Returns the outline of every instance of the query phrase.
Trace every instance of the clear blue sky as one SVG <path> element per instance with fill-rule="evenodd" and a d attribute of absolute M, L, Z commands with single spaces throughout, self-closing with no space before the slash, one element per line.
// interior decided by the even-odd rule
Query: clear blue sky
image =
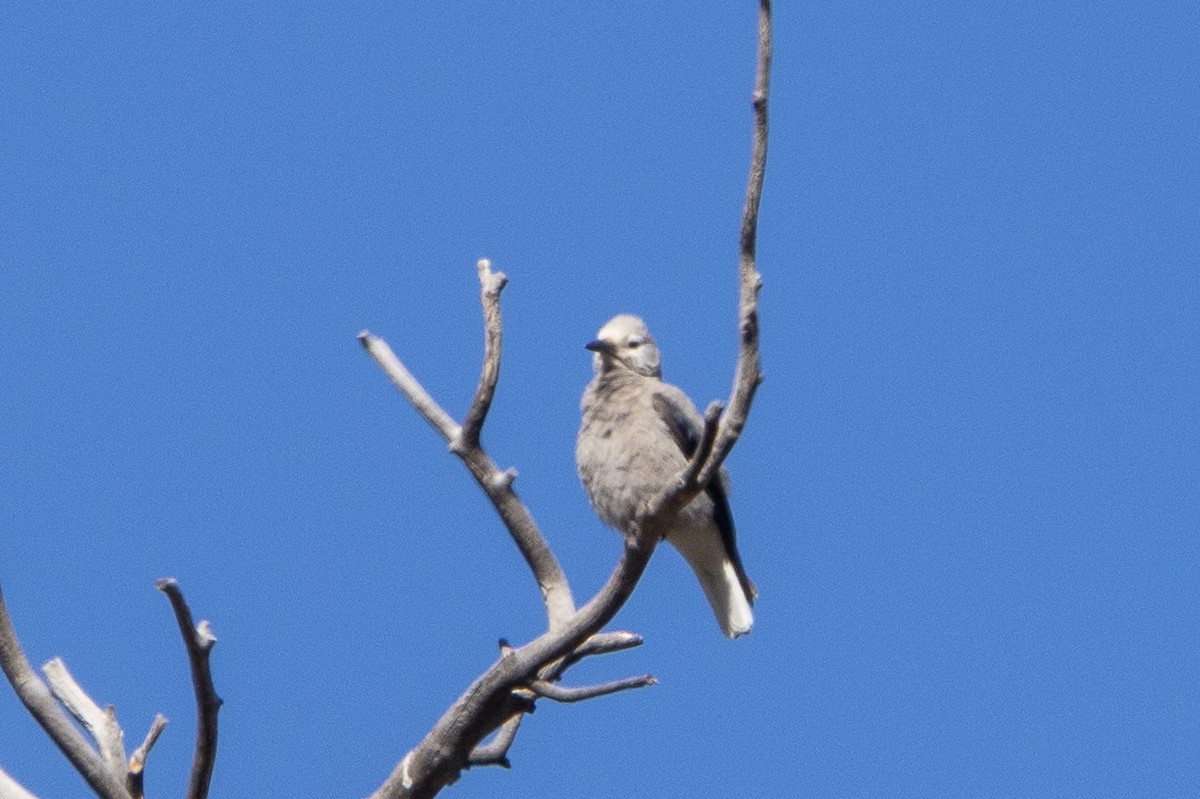
<path fill-rule="evenodd" d="M 703 404 L 728 392 L 733 364 L 737 227 L 748 155 L 755 7 L 752 3 L 397 3 L 27 4 L 7 9 L 0 43 L 0 581 L 31 659 L 62 655 L 97 700 L 114 703 L 133 743 L 159 710 L 173 721 L 152 757 L 147 785 L 155 797 L 182 793 L 194 724 L 183 650 L 155 578 L 173 574 L 220 639 L 213 661 L 224 708 L 213 797 L 366 796 L 495 654 L 495 639 L 529 640 L 544 620 L 534 585 L 479 490 L 354 341 L 362 327 L 382 334 L 450 411 L 461 416 L 476 380 L 481 341 L 474 259 L 485 255 L 507 274 L 505 370 L 484 441 L 499 464 L 519 469 L 518 486 L 583 598 L 600 586 L 620 548 L 589 510 L 572 465 L 578 396 L 591 371 L 584 345 L 614 312 L 641 313 L 661 340 L 667 375 Z M 514 768 L 470 771 L 445 796 L 1187 797 L 1200 791 L 1200 102 L 1200 13 L 1189 3 L 778 3 L 771 158 L 759 234 L 765 383 L 730 467 L 744 562 L 762 591 L 752 636 L 724 641 L 681 558 L 661 550 L 617 626 L 644 634 L 646 646 L 577 668 L 574 683 L 654 672 L 661 686 L 571 707 L 542 702 L 511 750 Z M 0 691 L 0 765 L 44 798 L 84 796 L 86 789 L 7 691 Z"/>

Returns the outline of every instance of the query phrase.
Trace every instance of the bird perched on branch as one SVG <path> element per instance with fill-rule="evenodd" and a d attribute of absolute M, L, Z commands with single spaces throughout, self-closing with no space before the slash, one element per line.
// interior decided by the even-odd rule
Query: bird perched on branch
<path fill-rule="evenodd" d="M 595 376 L 584 391 L 581 404 L 582 420 L 577 439 L 576 458 L 579 474 L 591 503 L 602 521 L 627 534 L 645 504 L 672 485 L 689 461 L 702 436 L 704 421 L 691 401 L 680 389 L 661 380 L 661 354 L 642 319 L 623 313 L 608 321 L 586 348 L 592 351 Z M 737 550 L 735 532 L 722 473 L 676 516 L 664 537 L 682 554 L 695 573 L 725 636 L 733 638 L 748 633 L 753 623 L 752 604 L 757 592 L 744 570 Z"/>

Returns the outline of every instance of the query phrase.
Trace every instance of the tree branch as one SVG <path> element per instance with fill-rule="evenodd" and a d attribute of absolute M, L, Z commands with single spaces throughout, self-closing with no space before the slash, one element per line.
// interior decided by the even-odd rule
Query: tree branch
<path fill-rule="evenodd" d="M 480 744 L 473 749 L 468 759 L 468 767 L 491 765 L 496 765 L 506 769 L 512 767 L 507 757 L 507 753 L 514 741 L 524 715 L 522 712 L 516 712 L 502 724 L 491 742 L 487 744 Z"/>
<path fill-rule="evenodd" d="M 563 703 L 571 703 L 590 699 L 630 689 L 657 685 L 657 679 L 652 675 L 640 675 L 591 686 L 567 687 L 544 680 L 531 682 L 530 689 L 540 697 Z"/>
<path fill-rule="evenodd" d="M 677 481 L 681 497 L 686 497 L 686 501 L 672 503 L 676 511 L 685 506 L 707 484 L 699 479 L 700 472 L 709 458 L 715 443 L 724 406 L 720 401 L 713 401 L 705 411 L 703 428 L 701 437 L 689 462 Z"/>
<path fill-rule="evenodd" d="M 114 708 L 101 709 L 79 685 L 70 673 L 61 658 L 53 658 L 44 665 L 42 670 L 53 694 L 72 715 L 85 727 L 96 743 L 107 770 L 116 777 L 124 782 L 127 772 L 122 730 L 116 720 Z"/>
<path fill-rule="evenodd" d="M 209 661 L 211 650 L 217 641 L 206 620 L 195 626 L 191 612 L 175 579 L 164 578 L 156 581 L 156 588 L 165 593 L 170 601 L 188 655 L 197 709 L 196 742 L 186 799 L 205 799 L 208 793 L 217 751 L 217 717 L 222 701 L 215 691 Z"/>
<path fill-rule="evenodd" d="M 54 699 L 50 691 L 34 671 L 21 648 L 1 593 L 0 594 L 0 665 L 17 695 L 37 722 L 41 726 L 97 795 L 103 799 L 129 799 L 123 782 L 109 771 L 100 755 L 92 749 L 83 735 L 71 722 Z"/>
<path fill-rule="evenodd" d="M 144 799 L 144 769 L 149 753 L 168 724 L 167 718 L 157 713 L 141 746 L 136 749 L 130 758 L 128 769 L 127 786 L 132 799 Z"/>
<path fill-rule="evenodd" d="M 492 273 L 489 260 L 483 259 L 477 264 L 486 331 L 484 363 L 479 384 L 465 423 L 461 428 L 437 403 L 403 364 L 384 340 L 365 330 L 359 334 L 360 342 L 406 398 L 448 443 L 452 452 L 461 459 L 492 503 L 537 580 L 547 612 L 549 630 L 560 629 L 574 613 L 575 605 L 566 576 L 530 513 L 512 489 L 515 471 L 499 469 L 479 443 L 480 432 L 490 405 L 499 373 L 501 334 L 499 295 L 507 280 L 502 273 Z"/>
<path fill-rule="evenodd" d="M 499 374 L 502 344 L 502 329 L 499 298 L 508 278 L 502 273 L 492 273 L 489 259 L 479 259 L 477 266 L 481 288 L 481 304 L 483 309 L 485 328 L 485 351 L 479 384 L 459 434 L 460 440 L 451 444 L 466 449 L 479 446 L 481 430 L 492 401 Z"/>
<path fill-rule="evenodd" d="M 739 282 L 739 353 L 732 391 L 712 455 L 700 474 L 698 483 L 704 487 L 713 479 L 739 437 L 746 423 L 755 391 L 763 379 L 759 356 L 758 294 L 762 286 L 762 279 L 756 267 L 756 240 L 758 216 L 767 160 L 768 128 L 768 106 L 772 49 L 771 0 L 759 0 L 757 64 L 753 100 L 754 120 L 751 158 L 740 235 Z"/>
<path fill-rule="evenodd" d="M 634 637 L 597 641 L 599 630 L 619 611 L 634 589 L 667 525 L 715 476 L 743 429 L 755 391 L 762 378 L 759 364 L 757 297 L 762 282 L 755 265 L 757 217 L 766 165 L 767 107 L 771 53 L 770 0 L 760 0 L 758 54 L 754 99 L 755 118 L 752 157 L 742 224 L 739 269 L 739 354 L 728 411 L 722 420 L 720 403 L 709 406 L 702 441 L 677 481 L 652 501 L 634 523 L 619 562 L 602 589 L 578 611 L 564 619 L 553 614 L 539 568 L 528 556 L 518 531 L 494 494 L 496 469 L 478 447 L 455 427 L 438 427 L 436 414 L 417 408 L 447 438 L 494 503 L 542 585 L 551 619 L 550 630 L 522 647 L 502 650 L 502 655 L 450 707 L 416 748 L 408 752 L 371 799 L 428 799 L 456 780 L 462 769 L 487 762 L 507 764 L 507 752 L 518 727 L 527 686 L 545 697 L 580 699 L 653 683 L 653 677 L 637 677 L 589 688 L 569 689 L 552 684 L 570 664 L 591 654 L 635 646 Z M 481 422 L 487 406 L 480 399 L 490 378 L 485 355 L 485 368 L 472 410 L 479 404 Z M 387 344 L 365 332 L 359 337 L 371 353 Z M 392 379 L 412 401 L 412 377 L 400 366 L 406 380 Z M 502 728 L 491 743 L 481 747 L 481 741 L 496 728 Z M 487 292 L 484 288 L 485 320 L 489 320 Z M 388 371 L 387 359 L 376 356 L 376 360 Z"/>
<path fill-rule="evenodd" d="M 615 631 L 593 635 L 563 659 L 560 666 L 546 675 L 544 679 L 556 679 L 568 668 L 586 657 L 611 653 L 640 646 L 643 642 L 642 636 L 624 631 Z"/>
<path fill-rule="evenodd" d="M 628 540 L 618 565 L 598 594 L 577 612 L 562 629 L 545 633 L 527 644 L 504 655 L 469 686 L 439 720 L 418 746 L 409 752 L 371 799 L 428 799 L 456 780 L 461 770 L 470 765 L 469 755 L 489 733 L 508 719 L 519 706 L 512 692 L 532 682 L 541 668 L 564 657 L 594 634 L 612 618 L 632 593 L 652 554 L 655 542 L 651 537 L 645 546 L 637 540 Z"/>
<path fill-rule="evenodd" d="M 357 335 L 360 342 L 393 383 L 404 395 L 417 412 L 448 442 L 454 442 L 459 436 L 462 428 L 433 399 L 393 352 L 385 341 L 364 330 Z"/>

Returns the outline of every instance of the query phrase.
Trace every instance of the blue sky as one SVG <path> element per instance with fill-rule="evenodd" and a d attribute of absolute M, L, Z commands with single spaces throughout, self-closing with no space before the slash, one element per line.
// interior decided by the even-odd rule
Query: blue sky
<path fill-rule="evenodd" d="M 582 598 L 596 591 L 618 556 L 619 540 L 591 515 L 572 465 L 578 396 L 591 371 L 584 345 L 614 312 L 644 315 L 664 350 L 666 375 L 703 405 L 728 393 L 735 350 L 735 246 L 749 145 L 754 3 L 290 4 L 141 4 L 13 7 L 0 34 L 0 582 L 31 660 L 60 656 L 139 742 L 155 711 L 173 720 L 150 761 L 148 791 L 177 796 L 185 785 L 193 721 L 183 650 L 155 578 L 173 574 L 220 640 L 212 660 L 224 706 L 214 797 L 366 796 L 495 654 L 495 639 L 529 640 L 544 620 L 533 583 L 479 490 L 354 341 L 362 327 L 384 336 L 450 412 L 461 417 L 475 384 L 482 341 L 474 260 L 487 255 L 507 275 L 505 368 L 484 441 L 496 461 L 519 469 L 518 487 Z M 1200 13 L 1186 3 L 779 3 L 770 161 L 760 227 L 764 384 L 730 468 L 743 558 L 761 593 L 753 635 L 724 641 L 692 577 L 674 551 L 661 550 L 616 626 L 644 634 L 646 646 L 576 668 L 574 683 L 653 672 L 661 685 L 572 707 L 541 703 L 510 752 L 514 768 L 469 771 L 445 796 L 1193 796 L 1200 784 L 1200 368 L 1200 104 Z M 0 765 L 41 796 L 83 796 L 85 788 L 8 692 L 0 692 Z"/>

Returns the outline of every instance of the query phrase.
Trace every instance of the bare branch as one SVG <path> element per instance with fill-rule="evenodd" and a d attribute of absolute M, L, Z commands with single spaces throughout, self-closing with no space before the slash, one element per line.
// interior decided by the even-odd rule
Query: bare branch
<path fill-rule="evenodd" d="M 577 687 L 566 687 L 543 680 L 534 681 L 530 687 L 538 696 L 559 702 L 568 703 L 582 701 L 626 690 L 656 685 L 658 680 L 652 675 L 640 675 L 596 685 Z"/>
<path fill-rule="evenodd" d="M 116 720 L 114 708 L 101 709 L 85 692 L 69 672 L 61 658 L 54 658 L 44 664 L 42 669 L 52 692 L 67 710 L 85 727 L 96 743 L 108 771 L 123 781 L 126 776 L 126 764 L 122 730 Z"/>
<path fill-rule="evenodd" d="M 478 447 L 481 430 L 492 401 L 499 374 L 502 344 L 502 329 L 499 296 L 507 281 L 505 274 L 492 272 L 490 260 L 481 259 L 476 263 L 481 287 L 481 302 L 483 310 L 485 327 L 485 352 L 479 384 L 461 430 L 458 445 L 464 448 Z"/>
<path fill-rule="evenodd" d="M 216 640 L 206 620 L 195 626 L 191 612 L 175 579 L 165 578 L 156 581 L 156 588 L 166 594 L 172 606 L 188 656 L 197 708 L 197 724 L 195 748 L 186 799 L 206 799 L 208 792 L 217 751 L 217 715 L 223 701 L 216 695 L 209 662 L 210 654 Z"/>
<path fill-rule="evenodd" d="M 129 766 L 131 771 L 142 771 L 150 752 L 169 723 L 166 717 L 157 713 L 143 742 L 134 752 L 131 756 Z"/>
<path fill-rule="evenodd" d="M 756 77 L 753 98 L 754 121 L 752 150 L 740 236 L 739 281 L 739 352 L 733 387 L 725 416 L 711 457 L 701 472 L 698 482 L 704 487 L 712 480 L 739 437 L 747 420 L 754 393 L 763 379 L 759 356 L 758 294 L 763 283 L 756 266 L 756 240 L 758 216 L 767 159 L 768 129 L 768 106 L 772 49 L 771 0 L 760 0 L 758 18 L 758 44 Z"/>
<path fill-rule="evenodd" d="M 432 398 L 398 358 L 384 340 L 365 330 L 357 335 L 360 342 L 397 388 L 403 393 L 415 410 L 449 442 L 454 441 L 459 436 L 461 428 Z"/>
<path fill-rule="evenodd" d="M 50 691 L 34 671 L 21 648 L 1 593 L 0 594 L 0 666 L 21 701 L 96 794 L 103 799 L 129 799 L 124 786 L 107 768 L 101 756 L 97 754 L 55 701 Z"/>
<path fill-rule="evenodd" d="M 648 505 L 627 536 L 621 558 L 602 590 L 569 618 L 556 620 L 541 572 L 523 546 L 521 537 L 494 493 L 495 467 L 480 449 L 455 445 L 455 430 L 446 436 L 488 493 L 541 583 L 551 619 L 550 631 L 518 649 L 503 648 L 501 658 L 470 685 L 416 748 L 408 752 L 371 799 L 428 799 L 456 780 L 461 770 L 482 760 L 506 763 L 505 754 L 519 722 L 524 685 L 547 697 L 579 699 L 653 683 L 649 675 L 587 688 L 570 689 L 552 684 L 567 666 L 588 655 L 637 645 L 628 639 L 594 644 L 588 642 L 624 605 L 639 580 L 667 523 L 714 477 L 743 430 L 754 392 L 762 378 L 759 366 L 757 296 L 762 283 L 754 262 L 757 218 L 766 161 L 767 105 L 771 51 L 770 0 L 760 0 L 758 58 L 754 98 L 755 121 L 752 157 L 742 224 L 739 266 L 739 355 L 728 412 L 722 420 L 719 403 L 709 407 L 702 441 L 678 481 Z M 482 739 L 501 726 L 506 727 L 490 744 L 480 747 Z M 378 339 L 363 333 L 364 346 Z"/>
<path fill-rule="evenodd" d="M 360 342 L 414 407 L 445 439 L 454 453 L 462 460 L 494 506 L 537 580 L 546 607 L 549 630 L 560 629 L 575 612 L 574 600 L 565 574 L 530 513 L 513 490 L 514 470 L 500 470 L 479 444 L 479 434 L 492 398 L 499 371 L 501 335 L 499 295 L 507 280 L 502 273 L 492 273 L 489 260 L 483 259 L 478 264 L 486 331 L 485 355 L 480 382 L 465 425 L 461 427 L 437 403 L 403 364 L 384 340 L 366 331 L 359 334 Z"/>
<path fill-rule="evenodd" d="M 552 672 L 546 679 L 555 679 L 568 668 L 586 657 L 611 653 L 640 646 L 643 642 L 642 636 L 632 633 L 621 631 L 594 634 L 562 660 L 560 667 Z"/>
<path fill-rule="evenodd" d="M 39 799 L 34 795 L 17 782 L 2 769 L 0 769 L 0 799 Z"/>
<path fill-rule="evenodd" d="M 533 641 L 504 655 L 469 686 L 439 720 L 418 746 L 409 752 L 370 799 L 428 799 L 456 780 L 460 772 L 469 765 L 469 755 L 486 735 L 506 721 L 521 704 L 514 692 L 538 678 L 538 671 L 579 647 L 611 619 L 630 596 L 649 560 L 656 542 L 652 537 L 641 535 L 627 541 L 621 559 L 600 592 L 574 614 L 563 628 L 545 633 Z"/>
<path fill-rule="evenodd" d="M 149 753 L 168 724 L 167 720 L 162 714 L 157 714 L 142 744 L 131 755 L 128 768 L 127 786 L 132 799 L 144 799 L 144 769 Z"/>
<path fill-rule="evenodd" d="M 511 767 L 507 754 L 519 729 L 524 713 L 518 712 L 513 715 L 501 725 L 493 739 L 487 744 L 480 744 L 473 749 L 468 759 L 468 766 L 472 767 L 477 766 L 496 765 L 505 768 Z"/>
<path fill-rule="evenodd" d="M 704 418 L 704 426 L 701 437 L 693 454 L 688 464 L 682 472 L 678 481 L 681 492 L 699 491 L 706 483 L 701 482 L 698 477 L 702 467 L 710 455 L 715 442 L 724 405 L 718 401 L 713 401 L 706 410 Z"/>

